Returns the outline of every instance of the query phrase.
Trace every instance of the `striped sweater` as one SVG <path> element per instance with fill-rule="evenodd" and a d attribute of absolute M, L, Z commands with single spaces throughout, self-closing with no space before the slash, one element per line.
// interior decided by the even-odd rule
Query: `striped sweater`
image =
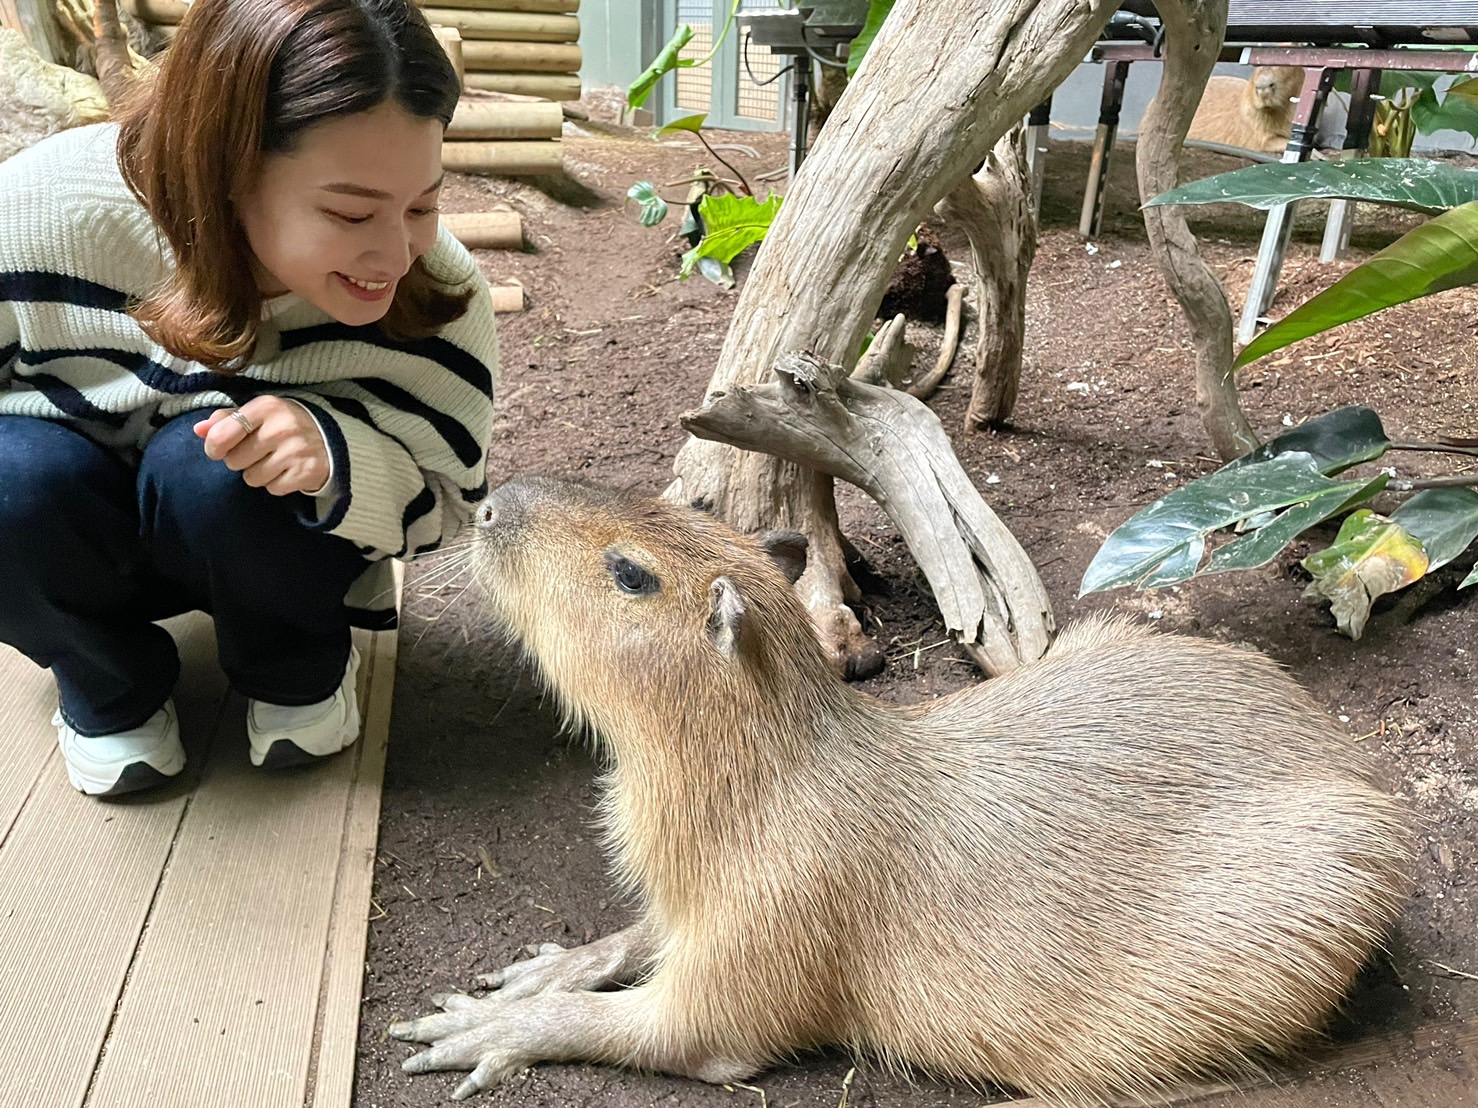
<path fill-rule="evenodd" d="M 68 421 L 99 443 L 135 458 L 154 430 L 175 416 L 198 408 L 235 406 L 263 393 L 293 399 L 307 405 L 325 435 L 335 477 L 303 524 L 352 540 L 372 563 L 347 600 L 356 625 L 394 626 L 391 560 L 432 552 L 452 536 L 486 492 L 485 455 L 491 432 L 497 345 L 490 296 L 473 260 L 444 228 L 427 260 L 436 272 L 462 273 L 477 290 L 465 315 L 431 339 L 390 341 L 375 326 L 347 327 L 291 293 L 265 302 L 254 362 L 233 377 L 215 374 L 158 346 L 127 313 L 127 303 L 148 293 L 168 270 L 168 248 L 117 169 L 115 125 L 102 124 L 61 132 L 0 164 L 0 412 Z"/>

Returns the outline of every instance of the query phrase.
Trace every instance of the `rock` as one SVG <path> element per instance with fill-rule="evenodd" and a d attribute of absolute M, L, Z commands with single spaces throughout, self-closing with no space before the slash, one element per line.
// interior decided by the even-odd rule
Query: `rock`
<path fill-rule="evenodd" d="M 58 131 L 108 118 L 108 104 L 98 80 L 66 67 L 47 62 L 35 51 L 18 31 L 0 27 L 0 161 Z"/>

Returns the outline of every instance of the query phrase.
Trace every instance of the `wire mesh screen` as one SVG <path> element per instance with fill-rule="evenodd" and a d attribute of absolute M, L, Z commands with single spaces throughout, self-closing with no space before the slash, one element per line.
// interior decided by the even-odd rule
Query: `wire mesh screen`
<path fill-rule="evenodd" d="M 681 52 L 680 57 L 690 59 L 704 58 L 711 49 L 715 31 L 713 23 L 714 8 L 712 0 L 677 0 L 677 25 L 689 24 L 694 32 L 693 38 Z M 679 110 L 691 112 L 709 112 L 712 105 L 712 61 L 703 65 L 677 69 L 676 74 L 675 105 Z"/>
<path fill-rule="evenodd" d="M 780 115 L 779 84 L 778 77 L 785 59 L 766 48 L 747 47 L 742 34 L 739 45 L 740 59 L 735 110 L 738 116 L 755 121 L 776 122 Z M 744 6 L 746 10 L 778 9 L 782 6 L 780 0 L 745 0 Z"/>

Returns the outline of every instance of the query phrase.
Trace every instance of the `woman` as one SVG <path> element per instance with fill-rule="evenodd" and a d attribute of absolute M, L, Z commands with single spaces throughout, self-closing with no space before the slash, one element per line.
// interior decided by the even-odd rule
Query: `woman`
<path fill-rule="evenodd" d="M 441 138 L 458 98 L 458 80 L 422 15 L 405 0 L 195 0 L 153 83 L 112 123 L 60 133 L 0 165 L 0 574 L 0 638 L 54 673 L 60 701 L 54 721 L 72 783 L 87 794 L 114 795 L 159 783 L 185 766 L 171 694 L 180 670 L 173 639 L 153 621 L 196 608 L 213 614 L 221 664 L 233 687 L 247 697 L 252 763 L 277 766 L 330 755 L 355 741 L 359 728 L 350 627 L 393 627 L 390 560 L 426 553 L 449 539 L 483 494 L 497 348 L 488 290 L 468 254 L 437 225 Z"/>

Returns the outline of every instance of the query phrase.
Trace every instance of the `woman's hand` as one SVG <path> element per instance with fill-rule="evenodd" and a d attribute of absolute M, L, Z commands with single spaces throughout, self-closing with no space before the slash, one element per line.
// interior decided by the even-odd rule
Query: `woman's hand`
<path fill-rule="evenodd" d="M 202 440 L 207 457 L 222 461 L 231 469 L 241 473 L 248 486 L 261 487 L 277 497 L 295 493 L 317 493 L 328 480 L 331 472 L 328 449 L 311 414 L 300 404 L 274 395 L 257 396 L 238 408 L 217 409 L 193 428 Z"/>

